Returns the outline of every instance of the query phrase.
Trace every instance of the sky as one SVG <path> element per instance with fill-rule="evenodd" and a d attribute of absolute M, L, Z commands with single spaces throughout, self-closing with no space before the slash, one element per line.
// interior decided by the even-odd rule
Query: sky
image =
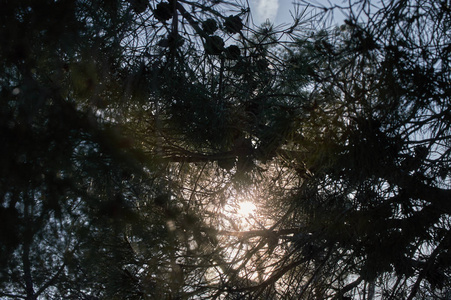
<path fill-rule="evenodd" d="M 289 12 L 290 9 L 293 10 L 293 0 L 250 0 L 251 10 L 255 24 L 259 25 L 264 22 L 268 19 L 272 22 L 276 24 L 285 23 L 290 23 L 292 19 Z"/>
<path fill-rule="evenodd" d="M 288 24 L 292 23 L 292 17 L 289 10 L 294 11 L 294 4 L 295 0 L 249 0 L 253 20 L 256 25 L 260 25 L 268 19 L 272 23 L 276 25 L 283 24 Z M 323 1 L 326 6 L 329 2 L 334 3 L 341 2 L 337 0 L 331 0 L 329 1 Z M 339 23 L 343 19 L 336 14 L 337 20 Z M 315 1 L 317 4 L 323 2 L 319 1 Z"/>

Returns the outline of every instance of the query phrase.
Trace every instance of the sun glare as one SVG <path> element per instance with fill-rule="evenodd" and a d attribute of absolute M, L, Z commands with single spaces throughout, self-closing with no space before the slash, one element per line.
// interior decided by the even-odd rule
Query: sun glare
<path fill-rule="evenodd" d="M 255 211 L 256 209 L 256 205 L 249 201 L 244 201 L 239 204 L 239 208 L 238 213 L 240 216 L 247 217 L 251 216 Z"/>

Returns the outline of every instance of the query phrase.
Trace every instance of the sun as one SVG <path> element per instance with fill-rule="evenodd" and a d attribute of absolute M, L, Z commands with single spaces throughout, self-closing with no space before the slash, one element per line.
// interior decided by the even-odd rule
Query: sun
<path fill-rule="evenodd" d="M 230 196 L 220 212 L 221 218 L 217 219 L 221 221 L 218 225 L 221 230 L 232 231 L 252 230 L 254 228 L 260 227 L 260 221 L 258 220 L 260 216 L 259 211 L 259 207 L 254 203 L 256 203 L 254 194 L 246 191 L 240 193 L 235 192 Z"/>
<path fill-rule="evenodd" d="M 242 216 L 243 217 L 248 217 L 253 215 L 256 210 L 256 205 L 249 201 L 244 201 L 240 203 L 239 204 L 238 215 Z"/>

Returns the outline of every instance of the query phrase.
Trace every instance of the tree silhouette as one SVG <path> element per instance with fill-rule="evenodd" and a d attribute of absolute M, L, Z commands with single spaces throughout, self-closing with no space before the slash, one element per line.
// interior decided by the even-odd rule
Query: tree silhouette
<path fill-rule="evenodd" d="M 243 4 L 224 1 L 75 1 L 23 1 L 2 1 L 0 40 L 4 46 L 0 51 L 0 137 L 2 141 L 0 188 L 0 295 L 5 298 L 40 299 L 354 299 L 449 299 L 450 128 L 449 5 L 444 1 L 414 0 L 377 3 L 356 0 L 347 7 L 296 6 L 292 25 L 278 28 L 267 22 L 259 26 L 251 25 L 249 11 Z M 348 16 L 344 23 L 325 27 L 338 9 Z M 238 207 L 246 200 L 257 206 L 254 212 L 241 212 Z"/>

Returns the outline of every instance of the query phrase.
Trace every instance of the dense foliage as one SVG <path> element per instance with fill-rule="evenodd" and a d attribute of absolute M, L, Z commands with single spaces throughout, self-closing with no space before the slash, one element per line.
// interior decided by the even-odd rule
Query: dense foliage
<path fill-rule="evenodd" d="M 253 25 L 245 2 L 170 0 L 153 1 L 9 0 L 1 1 L 0 60 L 0 297 L 7 299 L 370 299 L 450 299 L 451 245 L 450 222 L 451 203 L 450 160 L 451 105 L 450 96 L 451 8 L 447 1 L 417 0 L 351 1 L 349 6 L 318 7 L 298 1 L 291 26 L 276 27 L 269 23 Z M 330 22 L 338 11 L 347 16 L 342 24 Z M 250 201 L 257 209 L 246 212 L 241 208 Z"/>

